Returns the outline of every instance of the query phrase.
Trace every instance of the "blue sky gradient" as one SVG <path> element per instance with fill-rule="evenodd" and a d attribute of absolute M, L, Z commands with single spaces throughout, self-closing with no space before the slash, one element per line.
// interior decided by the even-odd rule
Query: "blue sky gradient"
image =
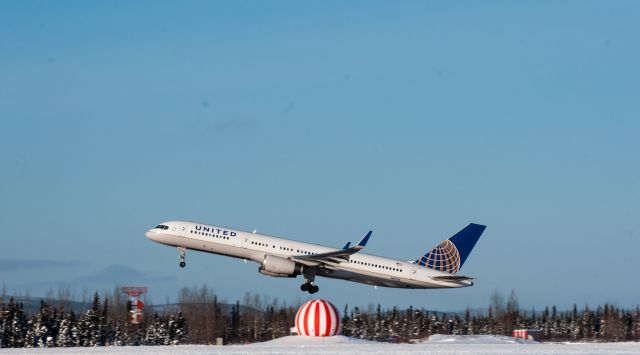
<path fill-rule="evenodd" d="M 0 261 L 19 259 L 23 269 L 0 267 L 0 279 L 11 291 L 43 295 L 48 287 L 111 288 L 118 278 L 108 277 L 101 283 L 96 277 L 112 271 L 125 282 L 147 283 L 157 303 L 176 297 L 179 287 L 206 284 L 231 301 L 250 291 L 287 300 L 304 300 L 307 296 L 297 290 L 301 280 L 274 279 L 257 274 L 257 264 L 192 252 L 187 255 L 188 267 L 180 271 L 175 250 L 147 241 L 143 232 L 160 222 L 172 219 L 195 220 L 339 247 L 373 230 L 368 253 L 413 260 L 472 221 L 489 226 L 461 271 L 479 279 L 471 289 L 414 291 L 386 289 L 322 279 L 320 296 L 338 303 L 398 305 L 447 310 L 486 306 L 491 292 L 516 290 L 523 308 L 613 302 L 621 306 L 637 306 L 640 238 L 640 90 L 639 3 L 634 1 L 438 2 L 375 2 L 218 1 L 160 2 L 3 1 L 0 5 L 0 220 L 3 227 Z"/>

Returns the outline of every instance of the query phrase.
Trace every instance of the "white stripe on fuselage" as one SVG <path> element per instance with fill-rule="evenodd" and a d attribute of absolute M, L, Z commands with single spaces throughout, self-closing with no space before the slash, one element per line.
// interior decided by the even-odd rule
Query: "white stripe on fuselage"
<path fill-rule="evenodd" d="M 229 228 L 191 222 L 178 221 L 163 222 L 169 229 L 151 229 L 146 234 L 149 239 L 170 246 L 179 247 L 254 261 L 262 264 L 266 254 L 286 258 L 304 255 L 320 254 L 335 251 L 339 249 L 287 239 L 247 232 Z M 337 270 L 330 270 L 319 268 L 316 275 L 333 278 L 348 280 L 385 287 L 412 288 L 445 288 L 470 286 L 471 282 L 433 280 L 433 276 L 451 275 L 403 261 L 360 253 L 350 255 L 350 259 L 337 265 Z"/>

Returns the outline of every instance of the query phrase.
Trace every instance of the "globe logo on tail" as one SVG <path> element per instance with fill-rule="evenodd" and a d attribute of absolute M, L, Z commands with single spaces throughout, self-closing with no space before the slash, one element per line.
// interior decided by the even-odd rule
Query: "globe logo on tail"
<path fill-rule="evenodd" d="M 460 253 L 454 244 L 450 240 L 446 240 L 423 256 L 419 261 L 419 265 L 438 271 L 446 272 L 454 274 L 458 272 L 460 268 Z"/>

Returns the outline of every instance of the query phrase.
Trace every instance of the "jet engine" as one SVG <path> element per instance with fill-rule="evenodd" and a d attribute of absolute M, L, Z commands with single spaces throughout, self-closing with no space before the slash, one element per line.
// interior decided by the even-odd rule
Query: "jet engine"
<path fill-rule="evenodd" d="M 265 255 L 264 259 L 259 268 L 259 272 L 262 274 L 275 277 L 295 277 L 301 274 L 302 270 L 302 265 L 298 264 L 291 260 L 275 256 L 269 255 Z"/>

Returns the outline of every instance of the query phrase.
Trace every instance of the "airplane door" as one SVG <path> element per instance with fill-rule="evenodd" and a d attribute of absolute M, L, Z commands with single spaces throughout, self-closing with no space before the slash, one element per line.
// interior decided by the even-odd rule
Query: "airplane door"
<path fill-rule="evenodd" d="M 409 272 L 410 273 L 409 276 L 411 280 L 416 280 L 417 274 L 417 268 L 415 266 L 411 266 Z"/>
<path fill-rule="evenodd" d="M 242 241 L 241 247 L 246 249 L 248 244 L 250 243 L 250 235 L 246 233 L 243 233 L 242 237 L 241 235 Z"/>
<path fill-rule="evenodd" d="M 174 234 L 175 235 L 182 237 L 184 237 L 186 233 L 186 226 L 184 225 L 175 225 L 171 227 L 171 230 Z"/>

